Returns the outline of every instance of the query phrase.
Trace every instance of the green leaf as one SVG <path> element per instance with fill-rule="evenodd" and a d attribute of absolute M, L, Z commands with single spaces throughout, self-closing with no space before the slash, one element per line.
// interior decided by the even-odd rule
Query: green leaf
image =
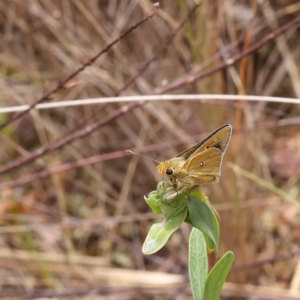
<path fill-rule="evenodd" d="M 208 237 L 204 232 L 203 235 L 206 243 L 207 251 L 210 253 L 212 253 L 215 249 L 216 248 L 214 243 L 212 239 Z"/>
<path fill-rule="evenodd" d="M 187 213 L 186 206 L 181 212 L 175 209 L 172 214 L 161 223 L 157 223 L 152 225 L 147 236 L 142 248 L 142 252 L 146 255 L 152 254 L 156 252 L 162 248 L 166 243 L 173 232 L 178 229 L 186 217 Z"/>
<path fill-rule="evenodd" d="M 228 251 L 217 263 L 212 269 L 208 276 L 207 277 L 205 284 L 203 299 L 208 300 L 219 300 L 220 292 L 221 294 L 222 287 L 227 277 L 229 271 L 234 259 L 234 255 L 232 251 Z"/>
<path fill-rule="evenodd" d="M 157 192 L 158 191 L 151 191 L 153 192 L 149 193 L 148 197 L 144 197 L 144 198 L 146 202 L 155 214 L 161 214 L 162 212 L 160 207 L 161 203 L 161 199 Z"/>
<path fill-rule="evenodd" d="M 185 222 L 189 223 L 204 233 L 211 241 L 207 240 L 207 246 L 210 251 L 214 248 L 217 255 L 218 251 L 219 235 L 220 235 L 218 222 L 214 212 L 204 195 L 195 189 L 193 189 L 188 197 L 187 203 L 188 211 L 188 216 Z"/>
<path fill-rule="evenodd" d="M 145 199 L 147 203 L 151 208 L 154 213 L 158 214 L 163 213 L 165 220 L 163 223 L 153 225 L 150 230 L 148 235 L 144 243 L 142 251 L 146 254 L 151 254 L 162 248 L 169 238 L 172 233 L 179 227 L 183 220 L 193 226 L 202 231 L 206 244 L 207 249 L 211 252 L 215 250 L 216 254 L 218 250 L 219 234 L 219 225 L 214 212 L 209 203 L 209 202 L 200 189 L 197 187 L 190 189 L 184 188 L 180 191 L 178 191 L 173 187 L 169 187 L 164 180 L 157 185 L 157 190 L 150 193 Z M 182 220 L 182 216 L 186 217 Z"/>
<path fill-rule="evenodd" d="M 187 197 L 181 192 L 176 191 L 174 188 L 165 187 L 163 183 L 159 183 L 156 191 L 151 192 L 145 199 L 147 203 L 151 208 L 154 213 L 163 213 L 165 220 L 161 223 L 157 223 L 152 225 L 147 236 L 143 246 L 142 250 L 144 254 L 152 254 L 156 252 L 162 248 L 168 240 L 170 236 L 182 223 L 185 219 L 187 215 Z"/>
<path fill-rule="evenodd" d="M 189 244 L 189 274 L 191 287 L 194 300 L 202 300 L 203 298 L 204 289 L 205 281 L 207 276 L 208 268 L 208 263 L 206 251 L 206 245 L 204 237 L 201 231 L 195 228 L 193 228 L 190 235 Z"/>
<path fill-rule="evenodd" d="M 189 195 L 190 196 L 194 196 L 201 199 L 201 200 L 206 202 L 209 203 L 209 202 L 206 196 L 204 195 L 199 186 L 196 186 L 189 190 L 185 190 L 185 194 Z"/>
<path fill-rule="evenodd" d="M 174 198 L 172 202 L 168 202 L 167 200 L 166 204 L 164 201 L 161 202 L 160 207 L 165 218 L 167 219 L 171 218 L 175 216 L 180 212 L 184 210 L 187 210 L 187 200 L 186 196 L 182 194 L 178 194 L 178 196 Z M 172 194 L 171 197 L 173 197 Z"/>

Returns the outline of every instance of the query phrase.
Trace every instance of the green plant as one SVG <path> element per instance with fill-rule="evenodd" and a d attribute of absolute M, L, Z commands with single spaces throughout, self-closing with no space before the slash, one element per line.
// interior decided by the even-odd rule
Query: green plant
<path fill-rule="evenodd" d="M 218 300 L 222 287 L 233 261 L 234 257 L 233 252 L 227 252 L 215 265 L 208 274 L 208 263 L 207 252 L 218 254 L 219 232 L 219 224 L 215 213 L 208 200 L 198 186 L 190 189 L 185 188 L 177 192 L 174 188 L 170 187 L 166 188 L 165 182 L 160 182 L 156 190 L 151 192 L 145 200 L 155 214 L 159 214 L 163 213 L 165 218 L 163 222 L 154 224 L 151 227 L 144 243 L 142 250 L 144 254 L 152 254 L 158 251 L 165 245 L 171 235 L 183 222 L 187 222 L 194 227 L 191 233 L 189 243 L 189 269 L 190 281 L 194 299 L 197 300 Z"/>

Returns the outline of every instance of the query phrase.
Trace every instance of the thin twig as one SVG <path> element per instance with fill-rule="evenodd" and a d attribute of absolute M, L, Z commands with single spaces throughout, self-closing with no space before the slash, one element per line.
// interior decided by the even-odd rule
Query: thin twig
<path fill-rule="evenodd" d="M 86 136 L 90 134 L 96 130 L 108 124 L 126 113 L 139 107 L 145 102 L 138 102 L 130 105 L 126 105 L 115 111 L 110 115 L 102 120 L 91 125 L 89 125 L 84 128 L 69 135 L 64 138 L 54 142 L 47 146 L 41 148 L 36 151 L 34 151 L 31 155 L 17 159 L 6 165 L 0 169 L 0 174 L 10 171 L 30 162 L 43 155 L 51 151 L 57 150 L 79 138 Z"/>
<path fill-rule="evenodd" d="M 70 143 L 77 139 L 84 137 L 90 134 L 96 130 L 108 124 L 114 120 L 122 116 L 126 113 L 144 105 L 147 102 L 143 101 L 139 101 L 141 102 L 134 103 L 130 105 L 126 105 L 120 108 L 115 111 L 109 116 L 103 119 L 85 127 L 75 132 L 71 130 L 71 133 L 63 138 L 60 138 L 49 145 L 41 148 L 35 151 L 28 156 L 17 159 L 1 168 L 0 169 L 0 174 L 10 171 L 30 162 L 43 155 L 51 151 L 57 150 Z M 129 86 L 136 80 L 136 78 L 142 74 L 158 56 L 161 53 L 165 51 L 165 50 L 172 41 L 173 38 L 189 19 L 199 5 L 200 4 L 196 4 L 185 19 L 181 23 L 176 30 L 175 29 L 168 39 L 161 48 L 154 56 L 138 73 L 128 80 L 125 84 L 120 90 L 121 91 L 125 90 Z"/>
<path fill-rule="evenodd" d="M 300 255 L 300 250 L 299 250 L 284 254 L 280 254 L 265 258 L 245 263 L 238 265 L 233 265 L 230 271 L 231 272 L 236 272 L 238 271 L 256 267 L 259 266 L 267 264 L 270 264 L 280 260 L 287 260 Z"/>
<path fill-rule="evenodd" d="M 4 173 L 19 167 L 34 160 L 39 157 L 51 151 L 59 149 L 68 144 L 79 138 L 85 137 L 90 134 L 97 129 L 104 126 L 108 124 L 114 120 L 122 116 L 126 113 L 140 107 L 145 104 L 144 100 L 143 102 L 130 105 L 126 105 L 120 108 L 103 120 L 95 123 L 80 130 L 68 136 L 63 139 L 57 141 L 46 147 L 41 148 L 34 152 L 30 155 L 26 157 L 22 157 L 0 168 L 0 174 Z M 239 54 L 229 59 L 225 62 L 216 67 L 211 69 L 196 76 L 192 76 L 185 84 L 194 82 L 199 80 L 225 68 L 230 65 L 251 54 L 257 50 L 262 47 L 270 41 L 294 26 L 300 22 L 300 16 L 295 18 L 295 19 L 281 27 L 272 33 L 269 34 L 251 47 L 249 47 L 247 51 Z M 174 87 L 174 89 L 179 87 L 178 85 Z M 158 89 L 155 93 L 159 93 Z M 184 84 L 181 82 L 180 86 Z"/>
<path fill-rule="evenodd" d="M 243 58 L 253 53 L 265 45 L 270 41 L 274 39 L 278 36 L 282 34 L 286 31 L 299 23 L 300 23 L 300 15 L 291 21 L 269 34 L 264 37 L 260 41 L 249 47 L 247 51 L 240 53 L 232 57 L 224 62 L 213 68 L 197 75 L 192 74 L 187 78 L 185 80 L 172 85 L 168 85 L 167 92 L 172 90 L 177 89 L 184 85 L 193 83 L 216 72 L 220 71 L 229 66 L 232 65 Z M 155 90 L 155 94 L 161 94 L 166 92 L 166 87 L 160 87 Z"/>
<path fill-rule="evenodd" d="M 23 177 L 10 181 L 0 183 L 0 190 L 3 190 L 11 188 L 15 188 L 34 181 L 40 179 L 47 177 L 51 175 L 65 172 L 77 168 L 84 167 L 88 165 L 94 164 L 109 160 L 120 158 L 128 155 L 125 150 L 120 150 L 122 151 L 117 151 L 94 156 L 87 158 L 82 159 L 69 163 L 64 164 L 47 169 L 27 175 Z M 262 123 L 253 128 L 242 129 L 240 133 L 252 132 L 252 131 L 272 129 L 273 128 L 300 124 L 300 117 L 293 117 L 295 118 L 283 119 L 276 121 Z M 132 149 L 139 153 L 147 153 L 153 151 L 158 151 L 184 144 L 188 141 L 184 140 L 175 140 L 157 144 L 153 144 L 136 149 Z M 196 141 L 204 137 L 204 135 L 200 134 L 190 140 Z"/>
<path fill-rule="evenodd" d="M 159 4 L 157 3 L 153 5 L 153 11 L 150 15 L 145 17 L 134 25 L 132 26 L 97 54 L 91 58 L 79 68 L 64 79 L 58 82 L 56 86 L 51 90 L 45 94 L 38 100 L 30 105 L 27 109 L 19 113 L 12 114 L 4 123 L 0 124 L 0 130 L 5 127 L 9 124 L 18 119 L 22 117 L 35 107 L 38 104 L 47 101 L 51 100 L 51 95 L 61 89 L 64 89 L 66 84 L 75 77 L 87 67 L 93 65 L 98 58 L 102 55 L 107 52 L 118 42 L 140 26 L 141 24 L 150 19 L 156 14 L 159 8 Z"/>

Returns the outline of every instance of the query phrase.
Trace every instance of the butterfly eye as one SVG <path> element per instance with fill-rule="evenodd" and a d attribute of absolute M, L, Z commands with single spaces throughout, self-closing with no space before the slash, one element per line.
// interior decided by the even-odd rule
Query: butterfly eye
<path fill-rule="evenodd" d="M 166 174 L 168 175 L 172 175 L 173 174 L 173 170 L 168 168 L 167 170 L 166 168 Z"/>

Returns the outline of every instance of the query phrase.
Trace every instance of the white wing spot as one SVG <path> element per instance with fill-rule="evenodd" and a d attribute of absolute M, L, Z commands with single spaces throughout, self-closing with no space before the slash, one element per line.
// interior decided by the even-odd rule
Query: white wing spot
<path fill-rule="evenodd" d="M 200 164 L 201 168 L 204 164 L 202 161 Z"/>

